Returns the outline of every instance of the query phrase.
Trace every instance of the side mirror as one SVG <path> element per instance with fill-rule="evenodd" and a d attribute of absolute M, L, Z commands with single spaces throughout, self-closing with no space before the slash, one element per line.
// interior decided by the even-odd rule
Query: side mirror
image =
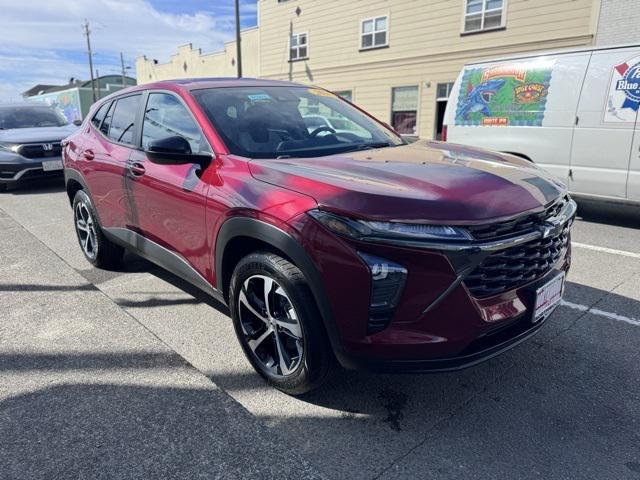
<path fill-rule="evenodd" d="M 150 161 L 157 164 L 168 165 L 193 164 L 196 163 L 206 167 L 211 161 L 212 156 L 209 154 L 193 154 L 189 142 L 182 136 L 177 135 L 155 140 L 150 142 L 145 152 Z"/>
<path fill-rule="evenodd" d="M 82 125 L 82 120 L 78 119 L 77 119 L 72 122 L 74 124 L 72 125 L 78 126 Z"/>

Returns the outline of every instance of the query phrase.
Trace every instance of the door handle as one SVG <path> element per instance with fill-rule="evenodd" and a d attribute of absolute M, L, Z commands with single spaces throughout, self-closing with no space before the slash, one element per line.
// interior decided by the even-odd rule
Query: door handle
<path fill-rule="evenodd" d="M 94 151 L 90 149 L 86 149 L 85 151 L 84 149 L 83 155 L 86 160 L 93 160 L 95 157 Z"/>
<path fill-rule="evenodd" d="M 129 166 L 129 170 L 133 176 L 138 177 L 139 177 L 145 174 L 146 170 L 144 166 L 141 163 L 135 162 Z"/>

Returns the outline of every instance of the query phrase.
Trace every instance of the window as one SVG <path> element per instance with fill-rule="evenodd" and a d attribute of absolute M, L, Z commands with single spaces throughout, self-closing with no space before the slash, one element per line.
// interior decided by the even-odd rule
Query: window
<path fill-rule="evenodd" d="M 305 33 L 301 33 L 299 34 L 292 34 L 290 38 L 289 58 L 291 62 L 292 61 L 300 60 L 308 58 L 308 35 Z"/>
<path fill-rule="evenodd" d="M 412 135 L 416 133 L 418 98 L 418 86 L 408 86 L 404 87 L 396 87 L 392 88 L 392 126 L 399 134 L 408 134 Z"/>
<path fill-rule="evenodd" d="M 105 117 L 110 106 L 111 102 L 107 102 L 100 107 L 94 116 L 91 121 L 94 126 L 94 127 L 99 128 L 102 121 Z"/>
<path fill-rule="evenodd" d="M 450 82 L 446 83 L 438 83 L 437 86 L 437 91 L 436 100 L 439 101 L 447 101 L 450 95 L 454 83 L 453 82 Z"/>
<path fill-rule="evenodd" d="M 352 91 L 350 90 L 346 90 L 342 91 L 338 91 L 334 92 L 336 95 L 350 102 L 352 102 Z"/>
<path fill-rule="evenodd" d="M 114 141 L 118 143 L 122 143 L 131 145 L 133 143 L 136 117 L 140 106 L 141 95 L 138 94 L 118 99 L 116 102 L 107 136 Z"/>
<path fill-rule="evenodd" d="M 115 105 L 115 102 L 111 102 L 104 120 L 100 126 L 99 128 L 102 134 L 103 133 L 106 137 L 108 134 L 111 123 L 112 118 Z"/>
<path fill-rule="evenodd" d="M 388 16 L 381 16 L 363 20 L 361 24 L 361 49 L 366 49 L 383 47 L 388 45 Z"/>
<path fill-rule="evenodd" d="M 464 32 L 473 32 L 498 28 L 504 25 L 503 20 L 504 0 L 465 0 Z"/>
<path fill-rule="evenodd" d="M 449 82 L 447 83 L 438 83 L 436 90 L 436 111 L 435 134 L 435 140 L 441 140 L 443 135 L 444 116 L 449 96 L 453 87 L 453 82 Z"/>
<path fill-rule="evenodd" d="M 181 136 L 189 142 L 192 152 L 197 153 L 201 152 L 204 145 L 208 146 L 204 140 L 200 129 L 184 105 L 174 95 L 163 93 L 151 93 L 148 98 L 143 122 L 142 141 L 142 146 L 145 150 L 151 141 L 161 139 L 172 136 Z"/>

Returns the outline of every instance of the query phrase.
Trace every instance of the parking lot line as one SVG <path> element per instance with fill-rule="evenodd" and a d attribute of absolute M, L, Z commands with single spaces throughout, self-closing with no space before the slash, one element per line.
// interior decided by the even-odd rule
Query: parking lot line
<path fill-rule="evenodd" d="M 577 242 L 571 242 L 572 246 L 585 249 L 607 253 L 624 256 L 632 258 L 640 259 L 640 253 L 636 253 L 627 251 L 614 249 L 593 245 L 585 244 Z"/>
<path fill-rule="evenodd" d="M 588 312 L 596 315 L 605 317 L 610 319 L 624 322 L 634 326 L 640 326 L 640 320 L 630 317 L 623 316 L 612 312 L 609 312 L 594 308 L 589 307 L 585 305 L 577 304 L 569 302 L 562 300 L 561 305 L 566 307 L 584 312 Z"/>

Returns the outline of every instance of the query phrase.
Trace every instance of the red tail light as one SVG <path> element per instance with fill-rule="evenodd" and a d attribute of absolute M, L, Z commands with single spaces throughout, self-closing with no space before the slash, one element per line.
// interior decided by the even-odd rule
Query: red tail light
<path fill-rule="evenodd" d="M 447 125 L 443 125 L 442 129 L 441 140 L 444 142 L 448 141 L 447 140 Z"/>

